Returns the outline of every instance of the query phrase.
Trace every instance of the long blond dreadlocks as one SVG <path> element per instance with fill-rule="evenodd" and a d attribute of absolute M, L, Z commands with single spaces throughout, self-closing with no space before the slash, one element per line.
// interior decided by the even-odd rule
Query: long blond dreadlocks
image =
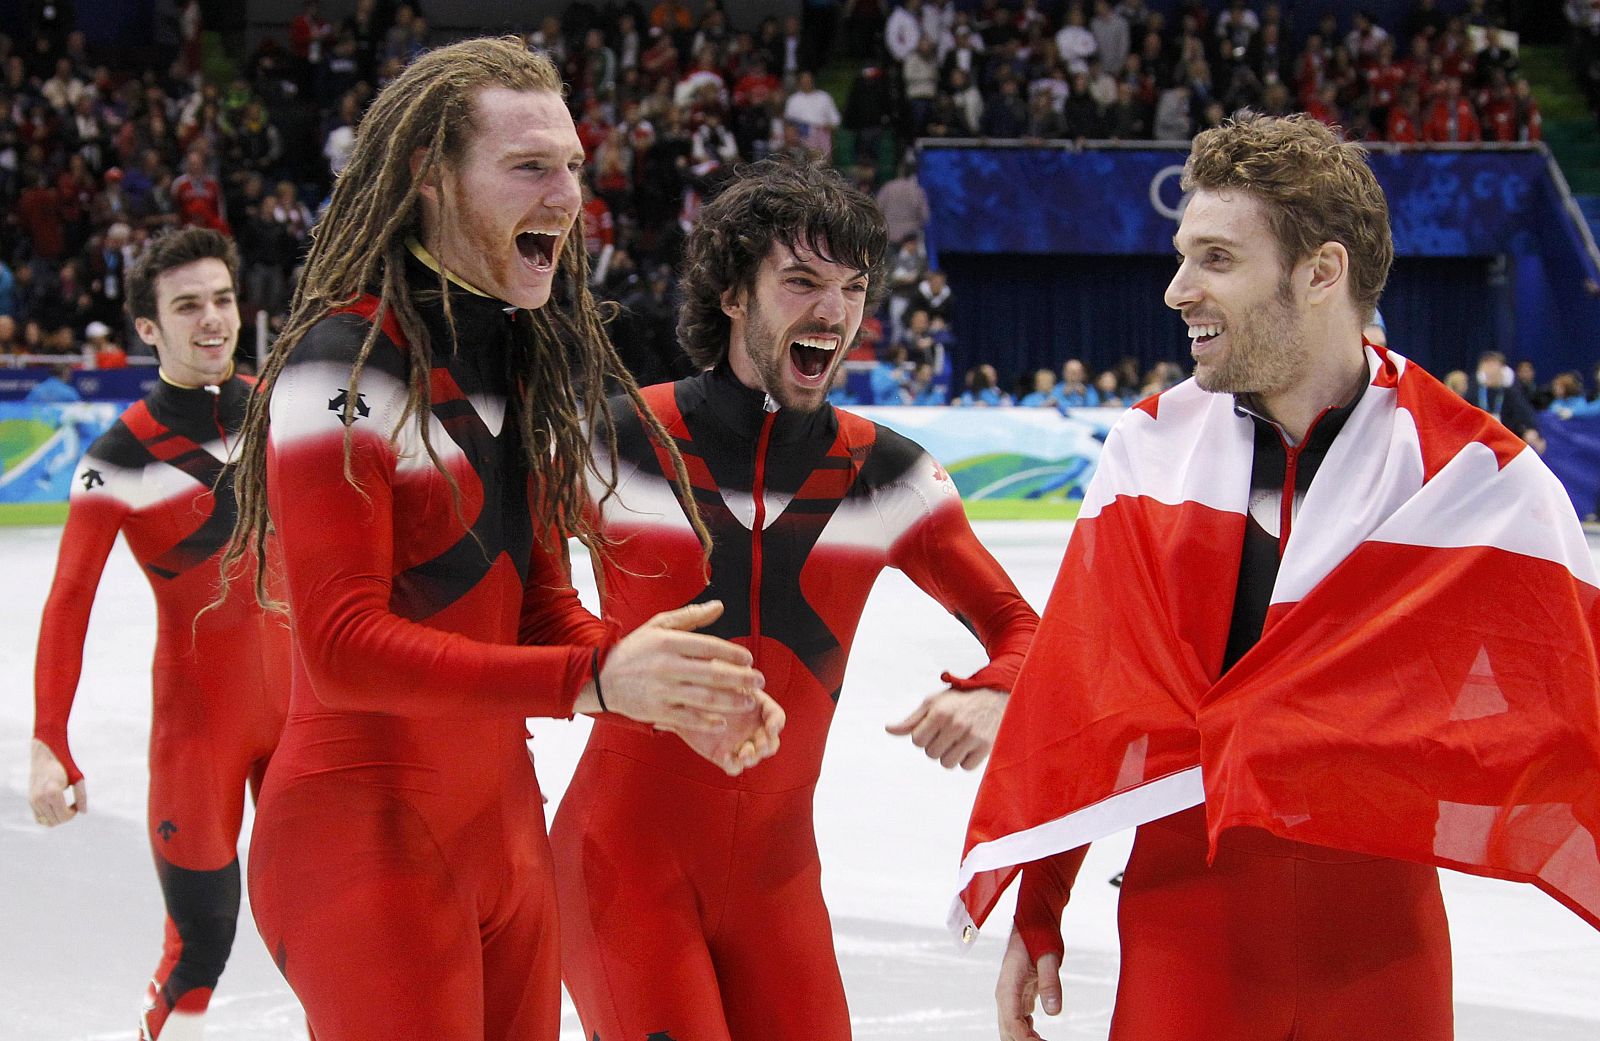
<path fill-rule="evenodd" d="M 389 314 L 399 323 L 408 353 L 408 399 L 392 438 L 413 420 L 419 424 L 423 446 L 460 501 L 455 482 L 433 449 L 426 420 L 431 408 L 429 376 L 435 349 L 453 349 L 455 344 L 431 345 L 404 274 L 408 238 L 421 235 L 420 185 L 463 158 L 474 133 L 474 101 L 477 91 L 491 87 L 562 93 L 560 74 L 547 58 L 528 51 L 517 37 L 471 39 L 422 55 L 378 95 L 361 122 L 349 164 L 338 178 L 327 212 L 318 224 L 287 323 L 274 345 L 247 413 L 233 479 L 239 510 L 233 535 L 222 559 L 222 600 L 233 570 L 252 552 L 256 557 L 255 590 L 259 602 L 274 607 L 267 590 L 266 446 L 271 393 L 288 357 L 313 324 L 378 287 L 379 303 L 351 371 L 346 410 L 345 477 L 352 482 L 350 421 L 360 376 Z M 574 535 L 595 553 L 605 553 L 604 540 L 586 513 L 586 471 L 596 468 L 585 418 L 609 447 L 608 496 L 616 481 L 616 429 L 605 400 L 608 379 L 625 390 L 653 436 L 670 454 L 680 500 L 709 560 L 710 536 L 695 507 L 689 479 L 675 443 L 644 403 L 637 386 L 611 346 L 588 288 L 588 263 L 580 235 L 569 235 L 559 261 L 561 278 L 548 305 L 530 313 L 532 336 L 519 336 L 507 359 L 512 400 L 534 482 L 534 526 L 555 536 Z M 447 328 L 456 336 L 443 266 L 439 286 Z M 421 148 L 425 156 L 414 175 L 410 158 Z"/>

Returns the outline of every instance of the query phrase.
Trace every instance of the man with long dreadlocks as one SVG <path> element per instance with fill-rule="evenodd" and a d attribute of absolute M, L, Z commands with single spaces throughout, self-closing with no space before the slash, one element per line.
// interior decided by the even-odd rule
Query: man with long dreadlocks
<path fill-rule="evenodd" d="M 476 39 L 422 55 L 373 102 L 314 242 L 288 323 L 265 368 L 237 477 L 241 516 L 233 553 L 261 542 L 270 518 L 280 540 L 294 641 L 289 716 L 259 804 L 248 876 L 260 934 L 304 1006 L 317 1041 L 427 1038 L 431 1041 L 550 1041 L 558 1035 L 560 993 L 554 884 L 539 792 L 526 746 L 523 717 L 608 712 L 690 735 L 720 769 L 735 773 L 774 751 L 782 719 L 746 649 L 692 630 L 715 620 L 721 607 L 707 603 L 660 615 L 620 641 L 576 602 L 563 541 L 573 533 L 604 554 L 582 507 L 591 453 L 583 416 L 606 417 L 602 388 L 609 379 L 638 394 L 601 330 L 586 284 L 583 244 L 571 231 L 582 201 L 577 178 L 583 155 L 555 67 L 514 40 Z"/>
<path fill-rule="evenodd" d="M 702 374 L 644 390 L 644 401 L 612 399 L 617 445 L 596 448 L 619 468 L 592 496 L 603 534 L 616 551 L 600 560 L 603 615 L 625 633 L 664 608 L 713 601 L 727 606 L 708 630 L 749 648 L 789 721 L 783 754 L 732 779 L 706 766 L 678 741 L 599 719 L 551 830 L 562 915 L 563 972 L 588 1036 L 613 1041 L 669 1036 L 687 1041 L 842 1041 L 851 1035 L 812 826 L 813 794 L 853 635 L 875 576 L 887 565 L 900 569 L 977 633 L 991 662 L 971 677 L 942 676 L 949 685 L 894 728 L 947 766 L 977 767 L 986 754 L 1038 619 L 971 530 L 950 477 L 919 446 L 885 428 L 827 405 L 826 394 L 872 300 L 882 292 L 888 232 L 877 205 L 830 169 L 781 156 L 745 168 L 703 211 L 688 240 L 679 339 Z M 674 563 L 694 555 L 697 512 L 715 535 L 709 575 Z M 673 480 L 675 451 L 687 459 L 694 483 L 689 495 Z"/>

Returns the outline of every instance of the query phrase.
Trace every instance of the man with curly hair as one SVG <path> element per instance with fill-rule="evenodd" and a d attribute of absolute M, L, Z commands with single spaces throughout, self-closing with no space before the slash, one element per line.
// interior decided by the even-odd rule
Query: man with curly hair
<path fill-rule="evenodd" d="M 1109 1037 L 1116 1041 L 1447 1040 L 1453 1036 L 1451 948 L 1437 867 L 1536 884 L 1600 927 L 1600 691 L 1593 563 L 1566 493 L 1526 443 L 1402 356 L 1363 339 L 1394 258 L 1386 202 L 1362 150 L 1307 117 L 1246 117 L 1198 135 L 1183 174 L 1190 200 L 1174 239 L 1180 261 L 1164 299 L 1187 323 L 1195 376 L 1132 407 L 1110 434 L 974 807 L 953 923 L 968 940 L 1020 868 L 1016 919 L 996 990 L 1001 1041 L 1037 1041 L 1032 1009 L 1061 1013 L 1062 912 L 1089 841 L 1137 826 L 1119 897 L 1120 977 Z M 1504 610 L 1504 589 L 1516 588 L 1521 609 Z"/>
<path fill-rule="evenodd" d="M 900 568 L 977 633 L 991 657 L 989 665 L 930 697 L 892 732 L 905 735 L 948 768 L 982 761 L 1037 621 L 1034 613 L 971 531 L 952 481 L 934 460 L 906 438 L 827 404 L 826 395 L 871 303 L 882 294 L 887 233 L 876 203 L 820 164 L 784 155 L 746 167 L 704 210 L 687 243 L 679 339 L 702 373 L 642 391 L 647 412 L 627 398 L 612 399 L 616 449 L 596 448 L 602 474 L 615 464 L 615 493 L 591 489 L 597 527 L 613 548 L 600 567 L 603 614 L 625 633 L 660 611 L 720 599 L 725 613 L 705 630 L 749 649 L 788 721 L 780 754 L 734 778 L 709 769 L 683 744 L 612 719 L 599 719 L 551 830 L 561 904 L 563 973 L 589 1037 L 788 1041 L 849 1038 L 850 1022 L 824 900 L 812 821 L 813 792 L 856 625 L 875 577 L 885 565 Z M 709 572 L 702 569 L 689 517 L 697 509 L 714 535 Z M 672 484 L 666 463 L 674 446 L 687 464 L 693 485 L 687 497 Z"/>

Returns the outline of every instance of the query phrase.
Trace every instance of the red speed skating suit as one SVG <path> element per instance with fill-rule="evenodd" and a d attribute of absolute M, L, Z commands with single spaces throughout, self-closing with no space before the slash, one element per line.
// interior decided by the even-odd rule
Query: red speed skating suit
<path fill-rule="evenodd" d="M 891 431 L 829 406 L 811 414 L 763 410 L 764 394 L 746 388 L 725 368 L 644 391 L 651 408 L 678 442 L 714 543 L 708 584 L 698 544 L 665 477 L 665 457 L 625 400 L 612 405 L 620 427 L 618 495 L 599 505 L 605 535 L 616 543 L 602 572 L 603 613 L 609 623 L 629 632 L 658 611 L 715 598 L 726 611 L 707 631 L 750 648 L 772 694 L 788 713 L 780 753 L 734 779 L 704 761 L 675 737 L 600 716 L 552 828 L 562 909 L 563 973 L 588 1037 L 608 1041 L 671 1037 L 680 1041 L 775 1041 L 849 1038 L 850 1023 L 823 898 L 812 819 L 813 792 L 855 628 L 876 574 L 886 565 L 898 567 L 975 630 L 992 662 L 956 687 L 1009 689 L 1036 624 L 1035 615 L 971 531 L 950 478 L 921 448 Z"/>
<path fill-rule="evenodd" d="M 225 604 L 201 614 L 217 593 L 219 555 L 237 515 L 230 482 L 212 490 L 240 429 L 254 381 L 235 376 L 213 388 L 184 388 L 163 380 L 147 397 L 131 406 L 90 448 L 77 467 L 54 580 L 42 619 L 36 670 L 36 737 L 48 745 L 67 771 L 69 784 L 83 778 L 67 746 L 67 722 L 81 672 L 84 640 L 96 589 L 119 530 L 151 584 L 157 610 L 148 804 L 149 835 L 167 912 L 163 956 L 147 995 L 142 1033 L 154 1038 L 174 1008 L 190 1013 L 204 1012 L 232 947 L 240 896 L 237 848 L 246 787 L 258 785 L 282 725 L 287 697 L 288 625 L 259 608 L 247 583 L 234 588 Z"/>
<path fill-rule="evenodd" d="M 303 1004 L 318 1041 L 552 1041 L 558 1033 L 560 1000 L 554 888 L 540 795 L 525 739 L 524 717 L 570 715 L 605 630 L 578 602 L 569 582 L 564 550 L 535 537 L 523 440 L 507 392 L 511 373 L 526 371 L 528 316 L 489 298 L 451 289 L 460 349 L 452 353 L 432 272 L 407 261 L 433 347 L 431 444 L 459 489 L 459 501 L 424 449 L 415 416 L 396 429 L 406 402 L 406 361 L 397 324 L 387 320 L 351 399 L 351 366 L 377 306 L 370 297 L 319 322 L 296 347 L 272 394 L 268 469 L 269 507 L 283 548 L 294 639 L 290 714 L 258 808 L 249 873 L 252 906 L 262 937 Z M 354 487 L 343 473 L 347 404 L 351 453 Z"/>

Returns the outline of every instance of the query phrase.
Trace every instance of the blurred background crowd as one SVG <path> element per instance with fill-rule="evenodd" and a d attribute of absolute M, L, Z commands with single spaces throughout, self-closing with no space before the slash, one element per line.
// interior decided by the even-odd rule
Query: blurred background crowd
<path fill-rule="evenodd" d="M 866 323 L 838 401 L 881 404 L 1033 405 L 1062 408 L 1126 404 L 1185 376 L 1178 356 L 1142 370 L 1134 359 L 1096 373 L 1075 358 L 1032 372 L 950 371 L 951 288 L 922 245 L 930 204 L 916 176 L 914 142 L 921 138 L 1021 139 L 1073 147 L 1084 141 L 1183 140 L 1238 109 L 1307 112 L 1357 141 L 1477 145 L 1541 140 L 1540 99 L 1520 70 L 1518 38 L 1502 0 L 1467 0 L 1442 11 L 1438 0 L 1417 0 L 1402 24 L 1388 30 L 1360 8 L 1300 24 L 1275 0 L 1187 0 L 1154 8 L 1145 0 L 800 0 L 792 13 L 747 20 L 717 0 L 577 3 L 513 30 L 565 70 L 571 108 L 588 157 L 583 229 L 598 294 L 621 305 L 611 333 L 642 384 L 688 372 L 675 340 L 674 265 L 701 204 L 736 163 L 785 149 L 826 156 L 881 200 L 895 248 L 886 305 Z M 151 235 L 176 225 L 208 225 L 235 236 L 241 253 L 242 361 L 283 321 L 322 202 L 349 155 L 365 105 L 417 53 L 460 34 L 433 28 L 442 0 L 307 0 L 285 26 L 231 52 L 208 33 L 200 0 L 173 7 L 142 62 L 95 52 L 75 27 L 72 0 L 32 0 L 24 32 L 0 38 L 0 359 L 112 367 L 149 354 L 123 319 L 123 277 Z M 1566 0 L 1564 26 L 1572 76 L 1593 105 L 1600 100 L 1600 0 Z M 1588 409 L 1593 385 L 1567 372 L 1552 386 L 1529 384 L 1529 403 Z"/>

